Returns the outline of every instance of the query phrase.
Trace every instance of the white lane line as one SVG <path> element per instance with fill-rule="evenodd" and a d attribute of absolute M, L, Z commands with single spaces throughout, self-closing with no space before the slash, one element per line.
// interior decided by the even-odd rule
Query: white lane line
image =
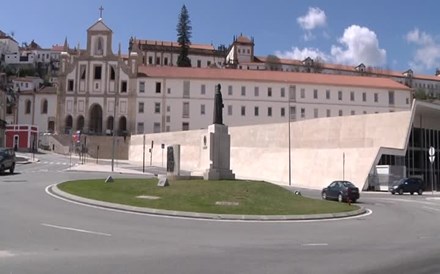
<path fill-rule="evenodd" d="M 427 206 L 423 206 L 422 208 L 423 208 L 436 211 L 440 211 L 440 209 Z"/>
<path fill-rule="evenodd" d="M 301 244 L 301 246 L 328 246 L 328 243 L 308 243 L 306 244 Z"/>
<path fill-rule="evenodd" d="M 111 234 L 99 232 L 92 231 L 67 227 L 55 225 L 43 223 L 40 224 L 43 226 L 59 229 L 64 230 L 66 230 L 78 232 L 91 234 L 105 236 L 111 236 Z"/>
<path fill-rule="evenodd" d="M 11 252 L 7 250 L 0 250 L 0 258 L 11 257 L 15 256 L 16 255 Z"/>

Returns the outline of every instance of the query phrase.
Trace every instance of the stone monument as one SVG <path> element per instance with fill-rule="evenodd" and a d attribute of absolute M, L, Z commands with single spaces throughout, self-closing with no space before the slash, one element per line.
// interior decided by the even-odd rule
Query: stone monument
<path fill-rule="evenodd" d="M 221 86 L 219 83 L 216 87 L 214 101 L 213 124 L 208 126 L 208 134 L 203 137 L 203 147 L 207 148 L 206 150 L 209 155 L 209 168 L 204 172 L 203 176 L 205 180 L 235 179 L 235 175 L 230 168 L 230 136 L 228 133 L 228 127 L 223 124 L 223 117 L 222 112 L 224 108 L 221 91 Z"/>
<path fill-rule="evenodd" d="M 176 179 L 180 177 L 180 145 L 172 145 L 167 147 L 167 177 L 172 179 Z"/>

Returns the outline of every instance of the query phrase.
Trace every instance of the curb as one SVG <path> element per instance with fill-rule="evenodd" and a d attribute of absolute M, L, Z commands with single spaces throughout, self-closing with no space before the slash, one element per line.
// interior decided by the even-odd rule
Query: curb
<path fill-rule="evenodd" d="M 136 213 L 153 215 L 194 219 L 217 220 L 242 221 L 294 221 L 317 220 L 323 220 L 336 219 L 359 216 L 368 213 L 367 209 L 362 207 L 356 210 L 348 212 L 322 214 L 300 215 L 245 215 L 223 214 L 201 213 L 190 212 L 169 210 L 165 210 L 148 208 L 131 206 L 112 203 L 89 199 L 67 193 L 59 189 L 56 184 L 48 186 L 47 190 L 51 195 L 81 204 L 114 210 Z"/>

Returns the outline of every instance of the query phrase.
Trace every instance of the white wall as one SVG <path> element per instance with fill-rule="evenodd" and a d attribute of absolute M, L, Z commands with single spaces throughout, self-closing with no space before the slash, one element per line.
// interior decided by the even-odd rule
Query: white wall
<path fill-rule="evenodd" d="M 321 189 L 332 181 L 343 177 L 343 169 L 342 158 L 345 153 L 345 172 L 344 179 L 351 181 L 361 189 L 366 187 L 368 173 L 380 158 L 381 153 L 387 148 L 387 153 L 404 153 L 412 117 L 412 111 L 402 111 L 402 112 L 326 118 L 295 122 L 291 123 L 291 143 L 292 178 L 293 186 Z M 230 127 L 229 132 L 231 136 L 231 168 L 238 179 L 253 179 L 264 180 L 287 186 L 289 180 L 288 151 L 288 123 L 273 124 L 237 127 Z M 147 152 L 152 140 L 156 145 L 153 151 L 153 165 L 162 166 L 162 151 L 159 144 L 163 143 L 167 145 L 176 144 L 181 144 L 181 169 L 200 172 L 200 152 L 202 148 L 201 142 L 203 134 L 207 134 L 207 130 L 194 130 L 194 131 L 147 134 L 146 139 Z M 129 156 L 129 160 L 142 163 L 143 135 L 132 135 Z"/>

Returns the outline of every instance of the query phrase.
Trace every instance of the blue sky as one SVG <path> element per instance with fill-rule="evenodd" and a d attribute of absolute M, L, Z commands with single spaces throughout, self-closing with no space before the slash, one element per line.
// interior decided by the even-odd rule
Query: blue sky
<path fill-rule="evenodd" d="M 255 38 L 255 52 L 259 57 L 274 54 L 286 58 L 303 59 L 308 56 L 314 57 L 318 56 L 326 62 L 356 65 L 362 62 L 366 65 L 402 71 L 412 68 L 416 73 L 434 74 L 436 68 L 440 66 L 440 33 L 438 12 L 440 8 L 440 1 L 430 0 L 417 2 L 405 0 L 398 1 L 384 0 L 356 1 L 352 0 L 325 1 L 275 0 L 277 1 L 233 0 L 212 1 L 208 0 L 185 1 L 171 0 L 112 0 L 78 0 L 74 1 L 44 0 L 37 1 L 21 0 L 2 5 L 2 12 L 0 18 L 0 30 L 7 33 L 14 32 L 17 42 L 29 42 L 33 39 L 43 47 L 49 47 L 54 44 L 62 44 L 67 36 L 70 45 L 85 47 L 86 39 L 86 31 L 99 17 L 99 6 L 104 6 L 103 20 L 114 32 L 114 53 L 121 42 L 123 52 L 127 51 L 128 39 L 132 36 L 143 39 L 175 41 L 178 15 L 183 4 L 187 6 L 192 24 L 192 43 L 222 44 L 229 45 L 232 41 L 233 36 L 241 33 Z"/>

